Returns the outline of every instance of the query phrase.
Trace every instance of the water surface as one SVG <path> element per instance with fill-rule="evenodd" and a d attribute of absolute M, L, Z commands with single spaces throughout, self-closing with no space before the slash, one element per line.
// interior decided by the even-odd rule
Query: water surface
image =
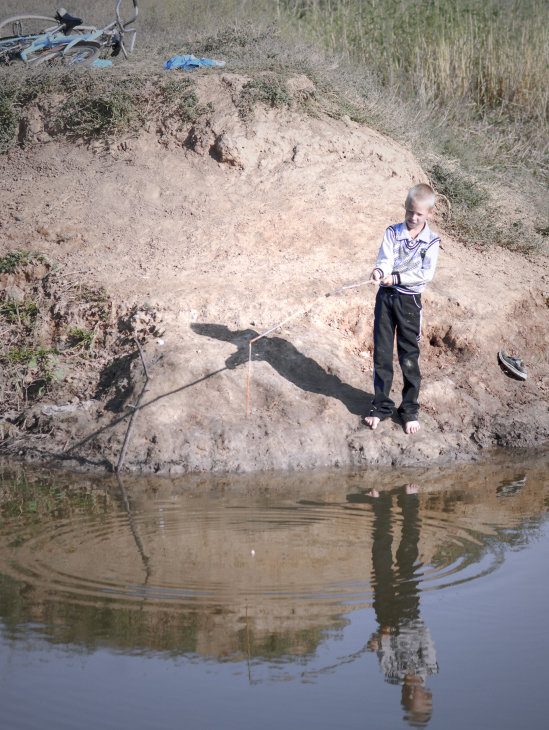
<path fill-rule="evenodd" d="M 546 631 L 549 479 L 548 457 L 540 452 L 513 459 L 451 468 L 222 477 L 191 476 L 184 479 L 104 479 L 5 467 L 0 474 L 0 723 L 4 728 L 155 728 L 167 726 L 194 728 L 389 728 L 415 726 L 438 728 L 546 728 L 544 677 L 549 645 Z"/>

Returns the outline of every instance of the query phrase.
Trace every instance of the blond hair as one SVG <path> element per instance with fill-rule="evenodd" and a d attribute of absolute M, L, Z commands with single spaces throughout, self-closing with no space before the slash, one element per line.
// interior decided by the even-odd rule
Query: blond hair
<path fill-rule="evenodd" d="M 409 203 L 413 202 L 422 203 L 426 203 L 430 209 L 434 208 L 435 202 L 435 193 L 431 186 L 425 183 L 419 183 L 412 187 L 408 192 L 405 205 L 408 207 Z"/>

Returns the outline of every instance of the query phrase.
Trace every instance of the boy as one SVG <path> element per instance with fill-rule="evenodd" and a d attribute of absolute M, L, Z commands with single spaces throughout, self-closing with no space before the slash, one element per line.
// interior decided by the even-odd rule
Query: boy
<path fill-rule="evenodd" d="M 440 239 L 429 227 L 427 221 L 433 211 L 436 196 L 429 185 L 422 183 L 411 188 L 406 199 L 404 222 L 391 226 L 386 230 L 371 278 L 380 284 L 376 299 L 374 323 L 374 397 L 369 414 L 364 421 L 372 430 L 376 429 L 380 421 L 391 416 L 395 403 L 389 398 L 393 376 L 393 344 L 396 329 L 397 350 L 404 381 L 401 404 L 398 410 L 407 434 L 415 434 L 420 428 L 418 420 L 419 405 L 418 398 L 421 378 L 419 366 L 419 347 L 422 314 L 421 293 L 433 277 L 437 261 Z"/>

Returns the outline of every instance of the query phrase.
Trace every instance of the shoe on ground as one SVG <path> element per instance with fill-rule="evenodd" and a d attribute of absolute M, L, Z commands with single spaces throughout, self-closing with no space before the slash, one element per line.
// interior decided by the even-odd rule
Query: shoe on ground
<path fill-rule="evenodd" d="M 522 359 L 510 356 L 504 351 L 502 350 L 498 352 L 498 358 L 503 367 L 521 379 L 527 379 L 527 370 Z"/>

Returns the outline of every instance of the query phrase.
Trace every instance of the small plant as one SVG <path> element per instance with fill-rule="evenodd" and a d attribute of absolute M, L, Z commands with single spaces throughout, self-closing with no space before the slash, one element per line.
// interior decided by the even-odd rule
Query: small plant
<path fill-rule="evenodd" d="M 162 84 L 159 89 L 160 96 L 163 103 L 168 106 L 178 104 L 182 96 L 186 95 L 194 87 L 195 83 L 193 79 L 186 77 L 176 77 L 169 79 Z"/>
<path fill-rule="evenodd" d="M 10 380 L 14 389 L 26 398 L 30 395 L 42 395 L 52 383 L 63 379 L 63 372 L 58 366 L 58 351 L 54 349 L 49 349 L 42 346 L 26 346 L 15 346 L 0 350 L 0 361 Z"/>
<path fill-rule="evenodd" d="M 198 98 L 194 92 L 191 92 L 184 97 L 178 107 L 178 111 L 184 121 L 187 121 L 192 123 L 196 122 L 198 118 L 205 114 L 213 112 L 214 108 L 213 104 L 209 102 L 205 105 L 200 104 Z"/>
<path fill-rule="evenodd" d="M 13 146 L 13 141 L 16 134 L 20 119 L 20 110 L 17 105 L 16 100 L 16 91 L 8 86 L 0 91 L 0 152 L 5 152 Z"/>
<path fill-rule="evenodd" d="M 84 287 L 77 297 L 78 300 L 91 304 L 96 311 L 98 318 L 104 321 L 108 318 L 110 309 L 110 297 L 104 288 L 94 289 Z"/>
<path fill-rule="evenodd" d="M 18 323 L 28 329 L 33 327 L 40 312 L 39 306 L 33 300 L 26 300 L 22 303 L 18 303 L 14 301 L 6 301 L 0 305 L 0 312 L 10 323 Z"/>
<path fill-rule="evenodd" d="M 13 347 L 8 349 L 4 352 L 0 352 L 0 359 L 10 364 L 19 364 L 28 365 L 32 368 L 36 368 L 47 360 L 51 354 L 58 354 L 57 350 L 53 350 L 47 349 L 41 346 L 32 347 Z"/>
<path fill-rule="evenodd" d="M 32 252 L 27 250 L 11 252 L 0 258 L 0 273 L 16 273 L 20 268 L 36 261 L 44 264 L 46 260 L 44 256 L 36 252 Z"/>
<path fill-rule="evenodd" d="M 95 343 L 96 335 L 94 331 L 83 328 L 75 327 L 69 327 L 68 332 L 69 346 L 73 349 L 82 349 L 91 352 Z"/>

